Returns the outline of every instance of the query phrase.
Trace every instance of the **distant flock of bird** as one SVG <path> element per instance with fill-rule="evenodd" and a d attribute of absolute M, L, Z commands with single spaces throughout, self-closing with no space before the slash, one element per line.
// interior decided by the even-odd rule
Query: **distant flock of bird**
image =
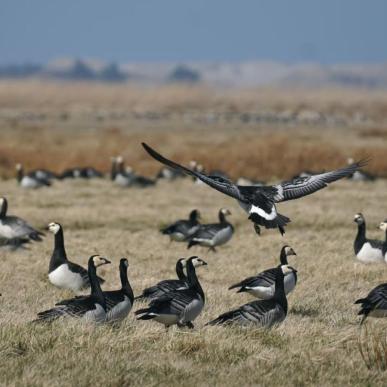
<path fill-rule="evenodd" d="M 73 298 L 57 302 L 53 308 L 38 313 L 34 323 L 50 322 L 64 317 L 77 318 L 98 323 L 120 322 L 128 316 L 135 302 L 148 302 L 148 306 L 136 310 L 135 314 L 139 320 L 153 320 L 164 325 L 167 329 L 171 326 L 194 328 L 193 322 L 201 313 L 205 304 L 205 294 L 196 273 L 198 267 L 208 265 L 204 260 L 196 256 L 178 259 L 176 266 L 177 279 L 164 280 L 142 291 L 140 295 L 135 297 L 127 275 L 128 259 L 122 258 L 119 264 L 120 288 L 112 291 L 101 290 L 104 280 L 97 275 L 97 268 L 111 263 L 108 259 L 96 254 L 89 258 L 87 269 L 68 259 L 65 248 L 63 226 L 53 221 L 47 228 L 54 236 L 54 247 L 48 270 L 48 280 L 54 287 L 71 290 L 76 294 Z M 372 180 L 372 176 L 366 174 L 359 169 L 366 165 L 367 161 L 352 162 L 345 167 L 334 171 L 317 173 L 305 172 L 288 181 L 266 186 L 262 181 L 246 182 L 245 178 L 233 183 L 224 172 L 216 171 L 207 175 L 199 163 L 191 163 L 189 168 L 169 160 L 144 143 L 143 147 L 152 157 L 165 165 L 154 180 L 137 174 L 131 168 L 125 168 L 122 157 L 113 157 L 110 179 L 122 187 L 152 187 L 158 178 L 163 178 L 172 180 L 187 175 L 237 200 L 252 222 L 256 233 L 261 234 L 261 228 L 276 229 L 283 235 L 290 220 L 287 216 L 278 213 L 276 205 L 281 202 L 300 198 L 313 193 L 342 178 L 352 178 L 356 180 Z M 295 289 L 297 282 L 297 270 L 287 262 L 290 256 L 296 256 L 294 249 L 286 245 L 280 250 L 279 265 L 235 283 L 229 289 L 237 289 L 238 293 L 246 292 L 257 299 L 225 313 L 210 321 L 206 325 L 234 325 L 268 327 L 279 324 L 286 318 L 288 310 L 287 295 Z M 192 210 L 187 219 L 179 220 L 161 229 L 161 233 L 168 236 L 173 241 L 187 243 L 188 248 L 197 245 L 206 247 L 212 251 L 231 240 L 235 228 L 226 218 L 231 214 L 228 209 L 220 208 L 218 223 L 201 224 L 199 209 Z M 0 244 L 15 250 L 32 241 L 42 241 L 43 233 L 35 229 L 20 217 L 8 215 L 8 201 L 4 197 L 0 199 Z M 385 241 L 367 239 L 365 217 L 359 213 L 353 218 L 359 228 L 354 243 L 354 251 L 358 260 L 364 263 L 387 262 L 387 220 L 381 222 L 379 227 L 385 234 Z M 36 170 L 24 175 L 22 165 L 17 165 L 17 180 L 23 188 L 37 188 L 50 185 L 53 179 L 104 177 L 101 173 L 92 168 L 77 168 L 65 171 L 60 177 L 46 170 Z M 367 317 L 387 317 L 387 283 L 376 287 L 365 298 L 355 301 L 362 306 L 359 315 L 363 315 L 362 324 Z M 78 293 L 90 288 L 90 293 L 85 295 Z M 360 179 L 359 176 L 367 176 L 367 179 Z"/>

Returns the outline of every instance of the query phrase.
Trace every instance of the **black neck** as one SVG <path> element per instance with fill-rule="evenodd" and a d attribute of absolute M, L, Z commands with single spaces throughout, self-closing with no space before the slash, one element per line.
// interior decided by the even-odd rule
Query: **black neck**
<path fill-rule="evenodd" d="M 132 303 L 133 303 L 134 297 L 133 291 L 130 285 L 127 274 L 127 266 L 124 264 L 120 264 L 120 275 L 121 285 L 121 289 L 124 293 L 124 294 L 128 296 Z"/>
<path fill-rule="evenodd" d="M 99 304 L 101 304 L 106 311 L 106 305 L 105 300 L 96 272 L 96 268 L 93 261 L 93 257 L 89 259 L 88 268 L 88 274 L 90 282 L 91 288 L 91 296 L 93 296 Z"/>
<path fill-rule="evenodd" d="M 285 312 L 286 313 L 287 313 L 288 303 L 287 305 L 287 300 L 284 287 L 284 275 L 281 267 L 277 267 L 277 270 L 275 280 L 275 290 L 273 298 L 275 300 L 281 305 Z"/>
<path fill-rule="evenodd" d="M 386 227 L 385 236 L 385 240 L 387 243 L 387 229 Z"/>
<path fill-rule="evenodd" d="M 55 270 L 58 267 L 63 264 L 67 262 L 67 257 L 64 245 L 64 241 L 63 230 L 61 227 L 54 237 L 55 239 L 54 245 L 54 249 L 51 258 L 49 267 L 49 271 Z"/>
<path fill-rule="evenodd" d="M 117 165 L 115 160 L 112 161 L 111 172 L 111 180 L 114 180 L 116 176 L 117 172 Z"/>
<path fill-rule="evenodd" d="M 286 252 L 286 247 L 284 247 L 281 249 L 280 258 L 281 265 L 287 265 L 288 263 Z"/>
<path fill-rule="evenodd" d="M 200 295 L 204 302 L 205 296 L 203 290 L 197 277 L 195 268 L 191 260 L 188 260 L 187 265 L 187 275 L 189 286 L 192 289 L 196 290 Z"/>
<path fill-rule="evenodd" d="M 23 180 L 24 174 L 23 169 L 21 168 L 17 170 L 17 178 L 18 182 L 21 182 L 22 178 Z"/>
<path fill-rule="evenodd" d="M 0 214 L 0 218 L 4 218 L 6 216 L 8 207 L 8 204 L 6 199 L 3 199 L 2 208 L 1 206 Z"/>
<path fill-rule="evenodd" d="M 227 223 L 226 217 L 223 212 L 220 211 L 219 214 L 219 219 L 220 223 Z"/>
<path fill-rule="evenodd" d="M 190 221 L 193 222 L 197 222 L 197 211 L 195 210 L 191 212 L 190 215 Z"/>
<path fill-rule="evenodd" d="M 362 223 L 358 225 L 358 230 L 356 238 L 357 240 L 364 241 L 366 238 L 366 226 L 365 222 Z"/>
<path fill-rule="evenodd" d="M 118 173 L 121 173 L 119 174 L 123 175 L 125 174 L 124 167 L 124 163 L 122 162 L 121 161 L 118 165 Z"/>
<path fill-rule="evenodd" d="M 187 277 L 184 272 L 183 266 L 180 260 L 176 263 L 176 273 L 179 280 L 183 280 L 183 281 L 187 279 Z"/>

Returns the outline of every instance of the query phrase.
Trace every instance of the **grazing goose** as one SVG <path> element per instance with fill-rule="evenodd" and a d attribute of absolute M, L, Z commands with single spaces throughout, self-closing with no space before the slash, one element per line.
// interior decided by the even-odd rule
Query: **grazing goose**
<path fill-rule="evenodd" d="M 80 318 L 87 321 L 101 323 L 106 321 L 106 305 L 105 298 L 100 286 L 96 273 L 96 267 L 110 263 L 107 259 L 98 255 L 94 255 L 89 258 L 88 265 L 88 271 L 89 281 L 91 285 L 91 294 L 88 296 L 77 297 L 57 303 L 55 307 L 51 309 L 38 313 L 38 318 L 33 322 L 50 322 L 62 317 Z"/>
<path fill-rule="evenodd" d="M 239 186 L 226 179 L 213 176 L 209 176 L 194 170 L 189 169 L 183 166 L 165 158 L 143 142 L 142 144 L 146 151 L 154 158 L 160 162 L 168 166 L 182 171 L 191 176 L 194 176 L 213 188 L 223 193 L 236 199 L 243 209 L 249 214 L 249 218 L 254 224 L 255 229 L 258 233 L 261 225 L 267 228 L 278 228 L 281 234 L 284 234 L 286 224 L 290 222 L 289 218 L 281 214 L 277 213 L 276 204 L 284 201 L 296 199 L 313 193 L 327 186 L 328 184 L 345 177 L 367 164 L 365 160 L 357 162 L 346 167 L 333 171 L 284 182 L 270 186 Z"/>
<path fill-rule="evenodd" d="M 211 224 L 206 224 L 200 225 L 199 229 L 190 237 L 188 245 L 188 249 L 194 245 L 199 245 L 209 247 L 209 250 L 216 252 L 215 247 L 222 245 L 228 242 L 231 238 L 234 232 L 234 228 L 231 223 L 226 220 L 226 216 L 232 213 L 227 209 L 222 208 L 219 212 L 219 223 Z"/>
<path fill-rule="evenodd" d="M 366 298 L 358 299 L 354 304 L 361 304 L 361 309 L 358 313 L 358 315 L 363 315 L 361 322 L 362 325 L 368 316 L 378 318 L 383 317 L 387 317 L 387 282 L 376 287 L 368 294 Z"/>
<path fill-rule="evenodd" d="M 358 231 L 354 243 L 354 251 L 357 258 L 360 262 L 367 263 L 382 262 L 384 261 L 384 257 L 382 253 L 383 246 L 383 242 L 378 240 L 372 240 L 366 238 L 366 224 L 364 216 L 360 212 L 354 216 L 354 221 L 358 226 Z"/>
<path fill-rule="evenodd" d="M 275 291 L 273 297 L 267 300 L 261 300 L 255 301 L 245 304 L 238 308 L 222 314 L 217 318 L 206 324 L 207 325 L 223 325 L 235 324 L 244 326 L 253 325 L 257 325 L 261 327 L 269 328 L 282 322 L 286 317 L 288 309 L 288 305 L 286 295 L 284 289 L 284 276 L 293 270 L 292 268 L 287 265 L 277 266 L 275 273 Z"/>
<path fill-rule="evenodd" d="M 50 180 L 45 178 L 39 177 L 35 174 L 34 173 L 25 175 L 24 172 L 23 168 L 21 164 L 17 164 L 16 166 L 17 174 L 17 180 L 20 186 L 24 188 L 29 188 L 34 189 L 39 188 L 45 186 L 50 186 L 51 184 Z"/>
<path fill-rule="evenodd" d="M 140 309 L 135 312 L 139 320 L 154 320 L 164 325 L 167 329 L 172 325 L 176 324 L 180 327 L 186 326 L 192 329 L 194 327 L 192 323 L 202 311 L 205 303 L 205 296 L 196 274 L 195 267 L 193 261 L 198 257 L 192 257 L 187 260 L 187 270 L 188 288 L 169 292 L 151 301 L 148 308 Z M 204 266 L 206 264 L 203 260 Z"/>
<path fill-rule="evenodd" d="M 90 286 L 88 271 L 81 266 L 68 260 L 67 257 L 64 245 L 63 227 L 58 223 L 53 222 L 48 225 L 48 230 L 54 234 L 55 240 L 54 248 L 49 265 L 48 277 L 50 282 L 57 287 L 71 290 L 77 292 Z M 97 277 L 98 280 L 101 284 L 105 281 L 101 278 Z"/>
<path fill-rule="evenodd" d="M 28 239 L 35 241 L 42 241 L 42 237 L 44 234 L 38 231 L 33 228 L 24 220 L 18 217 L 14 216 L 7 216 L 8 202 L 6 198 L 2 197 L 0 199 L 0 238 L 14 241 L 16 244 L 16 241 L 24 241 Z"/>
<path fill-rule="evenodd" d="M 185 174 L 178 170 L 167 167 L 162 167 L 159 171 L 156 176 L 156 179 L 163 179 L 171 181 L 178 179 L 176 178 L 181 178 L 185 177 Z"/>
<path fill-rule="evenodd" d="M 169 235 L 170 239 L 171 240 L 180 242 L 185 241 L 195 233 L 199 229 L 200 225 L 199 221 L 200 217 L 200 212 L 196 209 L 191 211 L 190 215 L 188 220 L 179 220 L 164 228 L 160 230 L 163 235 Z"/>
<path fill-rule="evenodd" d="M 269 299 L 273 297 L 275 290 L 275 280 L 277 268 L 272 268 L 259 273 L 257 276 L 249 277 L 240 282 L 229 287 L 229 290 L 236 288 L 239 288 L 237 293 L 246 292 L 260 299 Z M 284 276 L 284 285 L 285 293 L 288 294 L 295 288 L 297 281 L 297 272 L 294 268 Z M 280 261 L 281 265 L 288 265 L 288 261 L 287 257 L 296 254 L 292 248 L 286 245 L 282 247 L 280 255 Z"/>
<path fill-rule="evenodd" d="M 141 295 L 135 298 L 136 299 L 144 300 L 143 299 L 151 300 L 159 297 L 163 295 L 168 292 L 183 288 L 188 288 L 188 281 L 187 277 L 184 272 L 184 270 L 186 267 L 186 261 L 184 258 L 180 258 L 176 264 L 176 272 L 178 279 L 163 280 L 155 285 L 147 288 L 143 291 Z M 199 258 L 195 258 L 193 261 L 193 265 L 196 267 L 206 265 L 206 264 L 203 260 Z"/>
<path fill-rule="evenodd" d="M 380 223 L 379 229 L 380 228 L 383 232 L 384 230 L 385 235 L 385 239 L 382 246 L 382 254 L 385 262 L 387 263 L 387 219 Z"/>

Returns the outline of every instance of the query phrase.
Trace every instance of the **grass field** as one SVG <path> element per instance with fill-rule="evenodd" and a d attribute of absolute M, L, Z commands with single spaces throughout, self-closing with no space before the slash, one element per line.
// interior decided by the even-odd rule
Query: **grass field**
<path fill-rule="evenodd" d="M 157 323 L 135 320 L 133 315 L 119 327 L 89 326 L 70 321 L 59 321 L 49 327 L 29 324 L 38 312 L 71 295 L 50 285 L 47 280 L 48 261 L 53 247 L 53 236 L 49 233 L 43 242 L 31 245 L 28 251 L 9 252 L 1 250 L 0 294 L 0 384 L 13 386 L 174 385 L 239 385 L 385 385 L 385 373 L 366 367 L 358 349 L 359 328 L 355 300 L 386 279 L 387 267 L 383 265 L 363 265 L 355 261 L 352 246 L 356 231 L 353 215 L 361 211 L 366 216 L 370 236 L 381 239 L 383 235 L 375 226 L 386 217 L 384 205 L 387 180 L 370 183 L 339 182 L 312 196 L 280 205 L 280 212 L 292 218 L 284 238 L 276 231 L 266 231 L 259 237 L 236 202 L 204 186 L 195 185 L 188 179 L 171 183 L 161 182 L 152 189 L 122 189 L 114 186 L 107 180 L 57 182 L 52 188 L 30 191 L 21 190 L 13 179 L 0 181 L 1 194 L 9 199 L 9 213 L 23 217 L 36 227 L 42 228 L 52 221 L 63 223 L 68 258 L 85 265 L 89 256 L 98 252 L 114 262 L 99 272 L 106 280 L 105 290 L 119 286 L 118 263 L 123 255 L 129 259 L 129 275 L 135 294 L 161 279 L 174 278 L 174 265 L 179 256 L 200 255 L 209 265 L 197 270 L 207 298 L 204 310 L 197 320 L 193 331 L 171 329 L 168 333 Z M 50 166 L 60 169 L 75 163 L 89 163 L 107 170 L 111 154 L 121 153 L 142 172 L 153 173 L 160 167 L 138 147 L 142 139 L 185 162 L 195 157 L 209 166 L 229 170 L 235 176 L 248 168 L 247 175 L 271 179 L 275 176 L 288 177 L 300 168 L 330 168 L 343 164 L 348 156 L 373 155 L 370 171 L 384 172 L 387 128 L 382 108 L 372 123 L 340 126 L 263 124 L 215 123 L 204 126 L 196 122 L 184 123 L 179 115 L 156 121 L 130 118 L 114 122 L 97 123 L 90 118 L 72 118 L 62 123 L 52 114 L 63 97 L 56 91 L 44 106 L 50 118 L 11 120 L 0 113 L 2 136 L 0 162 L 4 176 L 13 175 L 13 163 L 19 160 L 27 162 L 29 167 Z M 286 242 L 298 253 L 290 263 L 298 269 L 299 283 L 289 298 L 289 314 L 282 326 L 271 330 L 204 327 L 205 323 L 220 313 L 249 301 L 252 297 L 227 291 L 228 286 L 245 277 L 277 264 L 280 249 Z M 215 254 L 199 247 L 187 251 L 184 244 L 171 243 L 157 231 L 164 224 L 186 216 L 192 208 L 200 208 L 205 222 L 215 221 L 219 207 L 228 207 L 232 213 L 230 220 L 237 228 L 233 239 Z M 364 106 L 365 111 L 374 101 L 382 107 L 386 96 L 361 95 L 360 102 L 346 94 L 348 100 L 337 106 Z M 27 89 L 25 100 L 9 99 L 7 108 L 17 112 L 34 108 L 33 93 Z M 335 102 L 337 97 L 315 95 L 310 104 L 316 109 Z M 384 332 L 386 321 L 367 322 L 370 331 Z M 1 101 L 7 101 L 3 83 L 0 87 Z M 290 98 L 281 100 L 284 107 L 296 103 Z M 96 96 L 90 92 L 90 105 Z M 271 105 L 276 98 L 270 93 Z"/>

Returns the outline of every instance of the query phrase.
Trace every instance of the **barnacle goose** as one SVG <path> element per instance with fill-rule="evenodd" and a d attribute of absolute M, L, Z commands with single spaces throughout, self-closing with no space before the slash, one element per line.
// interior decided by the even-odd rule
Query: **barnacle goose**
<path fill-rule="evenodd" d="M 387 263 L 387 219 L 380 223 L 379 229 L 380 228 L 383 232 L 384 230 L 385 235 L 385 239 L 382 246 L 382 254 L 385 262 Z"/>
<path fill-rule="evenodd" d="M 64 242 L 63 227 L 58 223 L 53 222 L 48 225 L 48 230 L 54 234 L 55 240 L 53 252 L 50 261 L 49 266 L 48 277 L 50 282 L 57 287 L 71 290 L 77 292 L 90 286 L 88 271 L 81 266 L 68 260 L 65 249 Z M 97 277 L 98 280 L 101 284 L 105 281 L 101 278 Z"/>
<path fill-rule="evenodd" d="M 194 245 L 199 245 L 207 247 L 212 251 L 216 251 L 215 247 L 222 245 L 228 242 L 231 238 L 234 232 L 234 226 L 226 220 L 226 216 L 232 214 L 228 209 L 222 208 L 219 212 L 219 223 L 209 224 L 204 224 L 200 225 L 199 229 L 189 238 L 188 249 Z"/>
<path fill-rule="evenodd" d="M 277 267 L 275 270 L 275 291 L 273 297 L 267 300 L 261 300 L 255 301 L 245 304 L 238 308 L 220 315 L 220 316 L 205 325 L 225 325 L 234 324 L 243 326 L 254 325 L 267 328 L 280 324 L 286 317 L 288 309 L 288 305 L 284 287 L 284 276 L 293 271 L 289 265 L 283 265 Z"/>
<path fill-rule="evenodd" d="M 103 176 L 102 172 L 99 171 L 92 167 L 76 167 L 74 168 L 69 168 L 63 171 L 61 175 L 60 174 L 58 178 L 63 180 L 64 179 L 79 179 L 77 178 L 85 179 L 98 178 L 102 178 Z"/>
<path fill-rule="evenodd" d="M 38 313 L 38 318 L 33 322 L 50 322 L 62 317 L 80 318 L 87 321 L 101 323 L 106 321 L 106 301 L 96 274 L 96 268 L 99 266 L 110 263 L 107 259 L 98 255 L 94 255 L 89 258 L 88 265 L 88 271 L 89 281 L 91 285 L 91 294 L 87 296 L 77 297 L 57 303 L 54 308 Z"/>
<path fill-rule="evenodd" d="M 364 315 L 361 321 L 361 325 L 365 321 L 368 316 L 378 318 L 383 317 L 387 317 L 387 282 L 377 286 L 368 294 L 366 298 L 358 299 L 354 304 L 361 304 L 361 308 L 357 315 Z"/>
<path fill-rule="evenodd" d="M 173 279 L 165 280 L 161 281 L 155 285 L 144 289 L 141 295 L 136 297 L 135 299 L 145 300 L 143 299 L 151 300 L 159 297 L 171 291 L 188 287 L 188 281 L 187 277 L 184 272 L 184 270 L 186 267 L 186 261 L 184 258 L 180 258 L 176 264 L 176 272 L 178 279 Z M 206 265 L 206 264 L 203 260 L 199 258 L 195 258 L 193 261 L 193 265 L 196 267 Z"/>
<path fill-rule="evenodd" d="M 131 167 L 124 167 L 124 162 L 122 156 L 118 156 L 112 164 L 112 176 L 114 167 L 114 177 L 113 181 L 117 184 L 123 187 L 134 187 L 145 188 L 150 186 L 154 186 L 156 182 L 153 180 L 143 176 L 135 174 Z"/>
<path fill-rule="evenodd" d="M 227 195 L 237 199 L 242 208 L 249 214 L 249 218 L 254 224 L 255 230 L 259 232 L 259 226 L 263 226 L 266 228 L 278 228 L 281 234 L 284 234 L 286 224 L 290 222 L 289 218 L 281 214 L 277 213 L 276 204 L 284 201 L 296 199 L 313 193 L 325 187 L 330 183 L 345 177 L 367 164 L 366 160 L 359 161 L 348 166 L 337 170 L 284 182 L 270 186 L 243 186 L 237 185 L 226 179 L 214 176 L 209 176 L 194 170 L 189 169 L 183 166 L 165 158 L 146 144 L 142 143 L 143 147 L 152 157 L 170 167 L 178 169 L 189 175 L 194 176 L 213 188 Z"/>
<path fill-rule="evenodd" d="M 372 240 L 366 238 L 366 223 L 363 214 L 359 213 L 354 216 L 354 221 L 358 226 L 358 231 L 354 243 L 354 251 L 356 256 L 358 260 L 364 263 L 383 262 L 384 258 L 382 251 L 383 247 L 383 242 L 378 240 Z"/>
<path fill-rule="evenodd" d="M 156 179 L 163 179 L 171 181 L 175 180 L 178 178 L 184 178 L 185 176 L 185 174 L 178 170 L 167 167 L 162 167 L 159 171 L 156 176 Z"/>
<path fill-rule="evenodd" d="M 187 260 L 187 270 L 188 288 L 169 292 L 151 301 L 148 308 L 140 309 L 135 312 L 139 320 L 154 320 L 164 325 L 168 329 L 169 326 L 177 324 L 180 327 L 186 326 L 192 329 L 194 327 L 192 323 L 198 316 L 201 312 L 205 303 L 205 296 L 202 288 L 196 274 L 195 267 L 193 261 L 198 257 L 192 257 Z M 204 266 L 206 264 L 203 260 Z"/>
<path fill-rule="evenodd" d="M 277 268 L 272 268 L 264 271 L 255 276 L 247 278 L 240 282 L 229 287 L 229 290 L 236 288 L 239 288 L 236 293 L 247 292 L 260 299 L 269 299 L 274 296 L 275 288 L 275 280 Z M 284 278 L 284 285 L 285 293 L 288 294 L 295 288 L 297 281 L 297 270 L 293 269 L 287 273 Z M 287 257 L 296 254 L 292 248 L 286 245 L 282 247 L 280 255 L 280 261 L 281 265 L 288 265 L 288 261 Z"/>
<path fill-rule="evenodd" d="M 15 243 L 19 242 L 24 243 L 28 240 L 38 241 L 42 241 L 43 233 L 34 229 L 24 220 L 18 217 L 14 216 L 7 216 L 8 204 L 8 200 L 4 197 L 0 197 L 0 238 L 6 239 Z"/>
<path fill-rule="evenodd" d="M 170 239 L 178 242 L 185 241 L 195 233 L 199 229 L 200 225 L 199 221 L 200 217 L 200 212 L 196 209 L 191 211 L 188 220 L 179 220 L 164 228 L 160 230 L 163 235 L 169 235 Z"/>
<path fill-rule="evenodd" d="M 23 168 L 21 164 L 17 164 L 16 166 L 17 176 L 17 180 L 20 186 L 24 188 L 29 188 L 34 189 L 39 188 L 45 186 L 50 186 L 51 184 L 50 180 L 46 178 L 42 177 L 38 177 L 38 175 L 34 173 L 25 175 L 24 172 Z"/>

